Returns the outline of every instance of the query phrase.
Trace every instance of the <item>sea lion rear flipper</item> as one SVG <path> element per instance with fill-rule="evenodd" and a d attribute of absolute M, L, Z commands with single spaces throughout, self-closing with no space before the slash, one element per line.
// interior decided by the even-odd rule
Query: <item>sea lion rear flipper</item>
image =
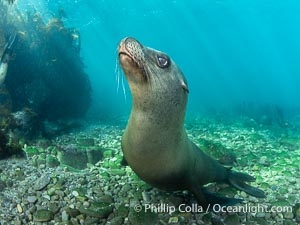
<path fill-rule="evenodd" d="M 202 190 L 207 202 L 212 205 L 218 204 L 222 206 L 228 206 L 237 204 L 242 202 L 244 200 L 242 199 L 230 198 L 218 195 L 214 193 L 210 192 L 205 189 L 202 189 Z"/>
<path fill-rule="evenodd" d="M 217 204 L 224 206 L 228 206 L 237 204 L 242 202 L 243 200 L 241 199 L 229 198 L 212 193 L 203 188 L 199 187 L 195 187 L 199 185 L 195 185 L 193 189 L 191 190 L 194 194 L 198 202 L 206 211 L 207 207 Z"/>
<path fill-rule="evenodd" d="M 228 171 L 228 183 L 230 184 L 239 190 L 246 192 L 248 194 L 258 198 L 262 198 L 266 197 L 264 191 L 261 190 L 245 183 L 246 182 L 251 182 L 255 181 L 255 178 L 247 174 L 236 172 L 229 170 Z"/>

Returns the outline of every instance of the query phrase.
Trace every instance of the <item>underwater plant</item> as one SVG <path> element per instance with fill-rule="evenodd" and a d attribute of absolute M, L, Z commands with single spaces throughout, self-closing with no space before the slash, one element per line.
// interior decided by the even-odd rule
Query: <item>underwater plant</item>
<path fill-rule="evenodd" d="M 0 160 L 8 157 L 12 155 L 22 155 L 23 153 L 22 149 L 18 142 L 12 137 L 10 137 L 7 135 L 0 129 Z"/>
<path fill-rule="evenodd" d="M 62 119 L 76 118 L 83 116 L 89 107 L 91 100 L 91 87 L 89 78 L 84 69 L 84 64 L 80 55 L 81 46 L 80 35 L 79 31 L 73 27 L 69 28 L 65 26 L 62 20 L 54 17 L 50 20 L 46 22 L 37 11 L 29 12 L 25 15 L 13 9 L 8 14 L 8 6 L 0 1 L 0 12 L 1 16 L 0 27 L 0 56 L 7 56 L 6 65 L 8 67 L 0 92 L 6 95 L 0 99 L 0 107 L 1 114 L 9 115 L 11 113 L 17 116 L 22 114 L 21 118 L 27 118 L 28 112 L 35 117 L 34 124 L 39 124 L 45 121 L 58 121 Z M 43 131 L 43 126 L 33 126 L 32 129 L 21 129 L 26 133 L 30 133 L 35 129 Z M 24 120 L 18 128 L 32 126 Z M 13 118 L 17 119 L 14 115 Z"/>

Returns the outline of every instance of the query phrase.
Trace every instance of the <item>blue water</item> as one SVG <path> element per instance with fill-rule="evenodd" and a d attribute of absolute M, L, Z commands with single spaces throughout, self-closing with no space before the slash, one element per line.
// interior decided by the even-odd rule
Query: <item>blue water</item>
<path fill-rule="evenodd" d="M 219 110 L 244 102 L 254 102 L 258 104 L 277 104 L 286 109 L 300 108 L 300 64 L 299 60 L 300 46 L 300 15 L 300 2 L 296 0 L 220 0 L 166 1 L 113 0 L 43 1 L 39 0 L 23 1 L 19 0 L 18 7 L 24 9 L 33 7 L 38 11 L 42 12 L 45 18 L 56 13 L 58 9 L 63 8 L 67 16 L 64 21 L 67 26 L 76 27 L 81 32 L 82 42 L 82 48 L 81 53 L 93 86 L 93 102 L 92 111 L 110 114 L 128 114 L 131 106 L 129 89 L 125 80 L 126 94 L 126 101 L 121 87 L 117 88 L 115 69 L 116 63 L 116 50 L 118 42 L 126 36 L 133 36 L 145 45 L 165 52 L 170 55 L 181 68 L 188 80 L 190 92 L 189 101 L 189 111 L 199 111 L 212 106 Z"/>

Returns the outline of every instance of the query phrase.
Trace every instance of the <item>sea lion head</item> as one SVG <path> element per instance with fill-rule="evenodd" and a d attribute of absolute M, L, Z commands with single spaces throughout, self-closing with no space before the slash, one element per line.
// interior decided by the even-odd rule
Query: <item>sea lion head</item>
<path fill-rule="evenodd" d="M 133 38 L 125 38 L 119 43 L 118 52 L 119 60 L 124 73 L 129 84 L 133 99 L 133 107 L 141 109 L 144 111 L 151 109 L 151 111 L 164 107 L 170 110 L 185 111 L 185 107 L 187 102 L 188 88 L 187 82 L 182 72 L 173 60 L 166 54 L 160 51 L 144 46 L 139 42 Z"/>

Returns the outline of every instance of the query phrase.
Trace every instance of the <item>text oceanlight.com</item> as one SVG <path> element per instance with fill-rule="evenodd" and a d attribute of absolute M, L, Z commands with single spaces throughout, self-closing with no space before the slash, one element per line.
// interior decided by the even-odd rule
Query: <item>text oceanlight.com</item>
<path fill-rule="evenodd" d="M 182 212 L 198 213 L 209 212 L 211 211 L 217 213 L 223 213 L 227 212 L 238 213 L 256 213 L 260 212 L 269 213 L 277 213 L 292 212 L 292 206 L 268 206 L 259 204 L 255 205 L 243 205 L 227 206 L 223 206 L 219 204 L 212 204 L 205 208 L 200 205 L 196 204 L 189 205 L 185 204 L 182 204 L 176 207 L 172 205 L 161 203 L 163 204 L 146 204 L 142 205 L 138 204 L 133 207 L 136 212 L 140 212 L 142 211 L 147 212 L 162 213 L 166 213 L 171 214 L 177 211 Z"/>

